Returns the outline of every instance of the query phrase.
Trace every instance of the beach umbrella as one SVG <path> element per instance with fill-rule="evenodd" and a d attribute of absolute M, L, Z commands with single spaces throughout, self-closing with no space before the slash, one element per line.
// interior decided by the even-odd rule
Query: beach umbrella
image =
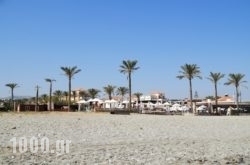
<path fill-rule="evenodd" d="M 116 103 L 119 102 L 113 99 L 109 100 L 105 100 L 105 103 Z"/>
<path fill-rule="evenodd" d="M 89 103 L 85 100 L 80 100 L 76 103 L 79 104 L 84 104 Z"/>
<path fill-rule="evenodd" d="M 162 105 L 168 106 L 172 105 L 168 102 L 166 102 Z"/>
<path fill-rule="evenodd" d="M 197 110 L 200 111 L 204 111 L 208 108 L 206 107 L 208 106 L 202 105 L 198 107 Z"/>
<path fill-rule="evenodd" d="M 115 105 L 119 102 L 113 99 L 110 100 L 105 100 L 105 104 L 108 104 L 109 106 L 109 108 L 115 107 Z"/>
<path fill-rule="evenodd" d="M 91 101 L 94 102 L 102 102 L 102 100 L 97 98 L 95 98 Z"/>
<path fill-rule="evenodd" d="M 129 101 L 127 100 L 125 100 L 121 103 L 125 104 L 129 104 Z"/>
<path fill-rule="evenodd" d="M 181 105 L 177 103 L 176 103 L 171 106 L 173 107 L 180 107 Z"/>
<path fill-rule="evenodd" d="M 90 99 L 87 101 L 88 103 L 93 102 L 93 99 Z"/>
<path fill-rule="evenodd" d="M 100 99 L 96 98 L 92 99 L 90 99 L 86 102 L 104 102 Z"/>
<path fill-rule="evenodd" d="M 78 106 L 78 110 L 79 112 L 81 108 L 81 104 L 87 104 L 88 102 L 84 100 L 80 100 L 77 102 Z"/>
<path fill-rule="evenodd" d="M 181 110 L 184 111 L 189 111 L 190 108 L 187 106 L 185 105 L 181 107 Z"/>

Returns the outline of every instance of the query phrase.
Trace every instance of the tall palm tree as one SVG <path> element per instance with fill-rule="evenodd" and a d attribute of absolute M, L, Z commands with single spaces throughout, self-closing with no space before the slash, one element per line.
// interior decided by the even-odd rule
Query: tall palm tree
<path fill-rule="evenodd" d="M 224 84 L 227 85 L 234 85 L 236 89 L 236 102 L 237 110 L 239 110 L 239 86 L 243 83 L 244 83 L 248 82 L 242 79 L 246 76 L 244 74 L 236 73 L 237 74 L 230 73 L 229 76 L 228 81 Z"/>
<path fill-rule="evenodd" d="M 9 83 L 4 86 L 6 86 L 10 88 L 11 90 L 11 108 L 14 108 L 14 90 L 17 86 L 18 88 L 18 84 L 16 83 Z M 12 109 L 14 110 L 16 109 Z"/>
<path fill-rule="evenodd" d="M 90 88 L 89 90 L 88 88 L 88 93 L 91 98 L 93 99 L 97 97 L 100 91 L 100 90 L 92 88 Z"/>
<path fill-rule="evenodd" d="M 44 80 L 50 84 L 49 91 L 49 111 L 53 110 L 52 109 L 52 85 L 53 81 L 57 81 L 56 80 L 48 78 L 47 78 Z"/>
<path fill-rule="evenodd" d="M 112 98 L 112 94 L 113 94 L 116 87 L 117 86 L 108 85 L 104 87 L 103 88 L 105 93 L 109 94 L 108 95 L 109 100 L 113 99 Z"/>
<path fill-rule="evenodd" d="M 61 67 L 61 70 L 63 70 L 65 75 L 68 77 L 68 92 L 69 96 L 68 103 L 68 111 L 70 111 L 71 107 L 70 109 L 71 101 L 71 81 L 74 75 L 80 72 L 81 70 L 82 69 L 78 69 L 77 66 L 73 66 L 75 67 Z"/>
<path fill-rule="evenodd" d="M 137 64 L 137 60 L 123 60 L 122 63 L 122 65 L 120 65 L 120 72 L 124 74 L 127 74 L 128 75 L 127 79 L 128 77 L 129 85 L 129 111 L 131 111 L 131 102 L 132 88 L 131 79 L 131 75 L 134 71 L 139 69 L 140 68 L 136 66 Z"/>
<path fill-rule="evenodd" d="M 39 109 L 39 92 L 40 86 L 36 85 L 35 87 L 36 91 L 36 100 L 35 111 L 38 111 Z"/>
<path fill-rule="evenodd" d="M 201 71 L 200 73 L 200 67 L 199 67 L 195 64 L 183 64 L 185 65 L 181 66 L 181 70 L 179 71 L 180 75 L 177 76 L 178 79 L 182 79 L 184 78 L 188 79 L 189 83 L 189 87 L 190 99 L 191 107 L 191 111 L 195 113 L 193 109 L 193 102 L 192 85 L 192 79 L 196 77 L 202 79 L 202 77 L 200 75 Z"/>
<path fill-rule="evenodd" d="M 117 95 L 121 95 L 122 97 L 122 102 L 124 98 L 124 97 L 129 91 L 130 90 L 126 87 L 118 87 L 117 89 L 117 93 L 116 91 Z"/>
<path fill-rule="evenodd" d="M 218 100 L 217 87 L 218 81 L 221 79 L 226 75 L 219 72 L 218 73 L 210 72 L 210 74 L 208 78 L 208 80 L 210 80 L 214 85 L 215 99 L 216 113 L 218 113 Z"/>

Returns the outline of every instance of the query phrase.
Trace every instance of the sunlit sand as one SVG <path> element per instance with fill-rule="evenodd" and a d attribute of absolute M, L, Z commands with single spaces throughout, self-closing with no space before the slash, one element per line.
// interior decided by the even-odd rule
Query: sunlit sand
<path fill-rule="evenodd" d="M 135 114 L 127 115 L 113 115 L 106 113 L 83 113 L 54 112 L 50 113 L 1 113 L 0 116 L 1 125 L 0 130 L 0 164 L 94 164 L 194 164 L 209 164 L 250 163 L 250 133 L 249 129 L 250 123 L 249 117 L 239 116 L 174 116 L 150 115 Z M 10 140 L 14 137 L 18 138 L 23 137 L 29 138 L 34 137 L 38 138 L 47 137 L 50 143 L 50 148 L 54 148 L 56 140 L 71 140 L 69 153 L 60 154 L 56 153 L 41 153 L 40 149 L 37 154 L 29 151 L 22 153 L 18 152 L 14 154 L 12 143 Z"/>

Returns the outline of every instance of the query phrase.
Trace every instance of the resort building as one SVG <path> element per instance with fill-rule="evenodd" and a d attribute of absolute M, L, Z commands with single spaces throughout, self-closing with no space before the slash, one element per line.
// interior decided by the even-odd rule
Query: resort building
<path fill-rule="evenodd" d="M 143 95 L 140 97 L 140 101 L 144 103 L 150 102 L 153 103 L 159 103 L 163 104 L 162 103 L 166 102 L 166 100 L 165 93 L 161 92 L 154 92 L 150 93 L 150 95 Z"/>
<path fill-rule="evenodd" d="M 72 96 L 71 100 L 77 102 L 83 99 L 82 92 L 86 92 L 84 93 L 88 92 L 82 88 L 75 88 L 77 89 L 73 89 L 71 94 Z"/>

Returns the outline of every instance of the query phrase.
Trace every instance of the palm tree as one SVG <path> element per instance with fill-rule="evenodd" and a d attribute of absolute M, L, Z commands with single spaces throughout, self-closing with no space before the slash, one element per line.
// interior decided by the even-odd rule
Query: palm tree
<path fill-rule="evenodd" d="M 31 97 L 30 100 L 31 105 L 32 104 L 36 104 L 36 97 Z"/>
<path fill-rule="evenodd" d="M 68 98 L 69 94 L 68 96 L 68 91 L 63 91 L 62 94 L 65 98 L 65 101 L 68 102 Z"/>
<path fill-rule="evenodd" d="M 200 68 L 195 64 L 186 64 L 182 66 L 181 67 L 181 71 L 179 71 L 180 73 L 181 74 L 177 76 L 178 79 L 182 79 L 184 78 L 188 79 L 189 83 L 190 99 L 191 107 L 191 111 L 194 112 L 193 109 L 193 105 L 192 107 L 193 103 L 192 84 L 192 79 L 196 77 L 200 78 L 201 79 L 203 78 L 200 75 L 201 71 L 200 73 Z"/>
<path fill-rule="evenodd" d="M 90 88 L 89 90 L 88 88 L 88 93 L 91 99 L 95 99 L 98 95 L 100 91 L 100 90 L 92 88 Z M 95 112 L 95 108 L 97 107 L 97 102 L 91 102 L 90 106 L 91 104 L 91 110 L 92 108 Z"/>
<path fill-rule="evenodd" d="M 124 97 L 129 91 L 130 90 L 126 87 L 121 87 L 117 88 L 117 93 L 116 91 L 117 95 L 121 95 L 122 97 L 122 102 L 124 98 Z"/>
<path fill-rule="evenodd" d="M 68 103 L 68 111 L 70 111 L 71 99 L 71 81 L 74 75 L 80 72 L 81 70 L 82 69 L 78 69 L 77 66 L 73 66 L 75 67 L 61 67 L 61 70 L 63 70 L 65 75 L 68 77 L 68 92 L 69 96 Z"/>
<path fill-rule="evenodd" d="M 137 99 L 137 104 L 139 109 L 139 106 L 140 98 L 143 94 L 139 92 L 137 92 L 133 94 L 135 95 Z"/>
<path fill-rule="evenodd" d="M 136 96 L 138 102 L 140 102 L 140 98 L 143 94 L 139 92 L 137 92 L 133 94 Z"/>
<path fill-rule="evenodd" d="M 93 99 L 97 97 L 100 91 L 100 90 L 92 88 L 90 88 L 89 90 L 88 88 L 88 93 L 91 99 L 92 98 Z"/>
<path fill-rule="evenodd" d="M 53 81 L 57 81 L 56 80 L 48 78 L 47 78 L 44 80 L 50 84 L 49 93 L 49 111 L 51 111 L 52 107 L 52 85 Z"/>
<path fill-rule="evenodd" d="M 14 108 L 14 90 L 17 86 L 18 88 L 18 84 L 16 83 L 9 83 L 4 86 L 6 86 L 10 88 L 11 90 L 11 108 Z M 16 109 L 12 109 L 14 110 Z"/>
<path fill-rule="evenodd" d="M 246 76 L 243 74 L 239 74 L 241 73 L 234 74 L 230 73 L 229 76 L 228 81 L 224 84 L 227 85 L 234 85 L 236 89 L 236 102 L 237 110 L 239 110 L 239 86 L 243 83 L 244 83 L 248 82 L 242 79 Z"/>
<path fill-rule="evenodd" d="M 74 102 L 75 102 L 77 93 L 74 89 L 72 92 Z"/>
<path fill-rule="evenodd" d="M 131 102 L 132 88 L 131 79 L 131 75 L 134 71 L 139 69 L 140 68 L 136 66 L 137 64 L 137 60 L 123 60 L 122 63 L 122 65 L 120 65 L 120 72 L 124 74 L 127 74 L 128 75 L 127 79 L 128 77 L 129 85 L 129 111 L 131 111 Z"/>
<path fill-rule="evenodd" d="M 210 72 L 210 74 L 208 78 L 208 80 L 210 80 L 214 85 L 215 99 L 216 113 L 218 113 L 218 100 L 217 87 L 218 81 L 224 77 L 225 75 L 219 72 L 217 73 Z"/>
<path fill-rule="evenodd" d="M 113 99 L 112 98 L 112 94 L 113 94 L 116 87 L 116 86 L 109 85 L 104 87 L 103 88 L 105 93 L 109 94 L 108 95 L 109 100 Z"/>
<path fill-rule="evenodd" d="M 61 98 L 63 94 L 63 91 L 59 90 L 57 90 L 53 92 L 54 97 L 54 101 L 57 102 L 61 102 Z"/>
<path fill-rule="evenodd" d="M 215 100 L 215 96 L 206 96 L 205 99 L 208 100 L 206 99 Z M 218 95 L 217 98 L 218 99 L 219 99 Z"/>
<path fill-rule="evenodd" d="M 36 91 L 36 100 L 35 111 L 38 111 L 39 109 L 39 92 L 40 86 L 36 85 L 35 87 Z"/>
<path fill-rule="evenodd" d="M 84 90 L 82 90 L 79 92 L 79 96 L 83 99 L 86 100 L 89 96 L 88 92 Z"/>
<path fill-rule="evenodd" d="M 46 94 L 42 94 L 40 97 L 41 102 L 44 104 L 46 104 L 48 101 L 48 95 Z"/>

